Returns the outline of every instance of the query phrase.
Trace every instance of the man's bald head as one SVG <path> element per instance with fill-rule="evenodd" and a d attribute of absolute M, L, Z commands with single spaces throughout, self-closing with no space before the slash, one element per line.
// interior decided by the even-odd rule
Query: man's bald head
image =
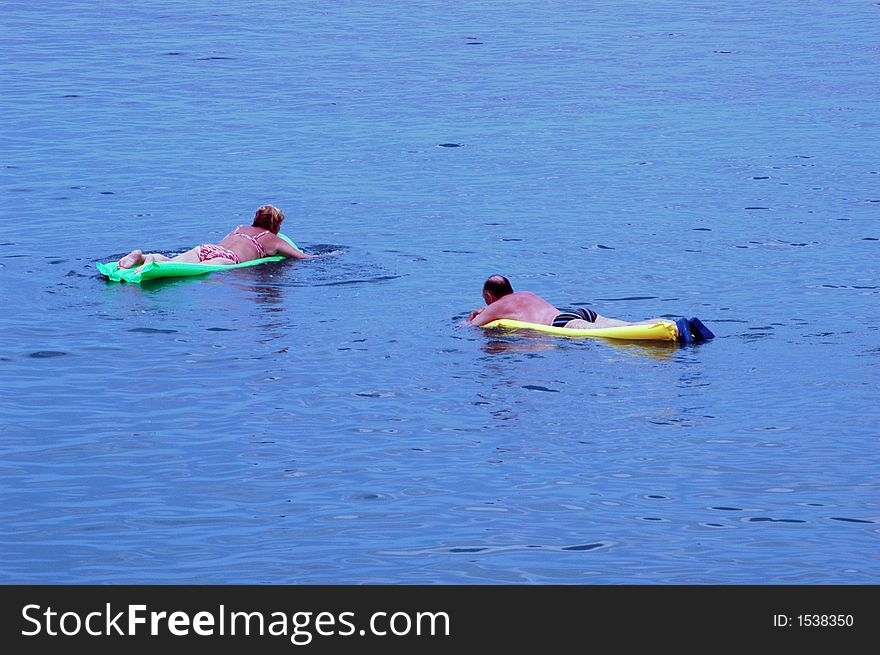
<path fill-rule="evenodd" d="M 488 305 L 507 295 L 513 293 L 512 287 L 509 281 L 506 277 L 499 275 L 491 275 L 484 283 L 482 292 L 483 297 Z"/>

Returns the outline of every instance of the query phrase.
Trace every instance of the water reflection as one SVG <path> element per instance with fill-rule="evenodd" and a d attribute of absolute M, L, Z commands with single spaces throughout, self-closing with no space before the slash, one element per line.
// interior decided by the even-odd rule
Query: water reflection
<path fill-rule="evenodd" d="M 713 418 L 705 415 L 703 387 L 709 384 L 698 366 L 700 348 L 684 348 L 673 342 L 659 342 L 561 338 L 537 333 L 486 331 L 480 334 L 481 369 L 476 375 L 481 387 L 472 401 L 473 405 L 483 408 L 493 428 L 519 428 L 538 433 L 552 424 L 560 426 L 559 435 L 572 434 L 566 425 L 576 425 L 588 406 L 616 406 L 628 418 L 654 425 L 685 427 L 705 424 Z M 651 388 L 651 402 L 631 395 L 630 388 Z M 545 417 L 536 422 L 536 411 Z"/>
<path fill-rule="evenodd" d="M 270 312 L 281 311 L 284 294 L 284 287 L 279 282 L 283 267 L 276 265 L 254 266 L 249 277 L 241 286 L 251 292 L 249 296 L 258 304 Z"/>
<path fill-rule="evenodd" d="M 681 346 L 677 342 L 629 341 L 616 340 L 612 341 L 601 340 L 605 343 L 619 352 L 635 358 L 646 358 L 658 361 L 668 361 L 672 360 L 675 353 L 680 350 Z"/>
<path fill-rule="evenodd" d="M 488 355 L 493 355 L 515 353 L 530 353 L 555 350 L 559 348 L 559 345 L 548 340 L 496 339 L 492 338 L 481 344 L 481 350 Z"/>
<path fill-rule="evenodd" d="M 650 341 L 633 341 L 581 338 L 577 339 L 553 337 L 542 335 L 531 335 L 526 332 L 518 333 L 515 337 L 501 338 L 489 331 L 487 340 L 481 345 L 481 350 L 488 355 L 515 353 L 530 353 L 555 350 L 584 348 L 599 344 L 631 357 L 642 357 L 658 361 L 669 361 L 680 348 L 679 344 L 672 342 Z"/>

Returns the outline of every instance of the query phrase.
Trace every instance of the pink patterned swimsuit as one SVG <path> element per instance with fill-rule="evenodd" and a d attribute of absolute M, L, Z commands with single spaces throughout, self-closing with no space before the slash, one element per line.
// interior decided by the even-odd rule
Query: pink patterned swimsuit
<path fill-rule="evenodd" d="M 198 254 L 200 262 L 208 261 L 219 258 L 231 259 L 235 264 L 241 263 L 240 258 L 231 250 L 215 244 L 203 244 L 199 246 Z M 246 239 L 252 243 L 257 250 L 258 258 L 262 258 L 266 257 L 266 252 L 259 239 L 270 232 L 267 230 L 255 236 L 239 231 L 243 226 L 238 226 L 229 236 L 238 236 Z"/>
<path fill-rule="evenodd" d="M 245 226 L 239 226 L 230 234 L 233 236 L 238 236 L 248 240 L 256 247 L 258 254 L 258 258 L 262 258 L 266 257 L 266 252 L 259 240 L 260 238 L 269 233 L 268 229 L 255 236 L 240 231 L 240 229 Z"/>
<path fill-rule="evenodd" d="M 199 246 L 198 252 L 199 262 L 204 262 L 219 258 L 231 259 L 236 264 L 240 263 L 239 257 L 232 251 L 223 247 L 213 244 L 203 244 Z"/>

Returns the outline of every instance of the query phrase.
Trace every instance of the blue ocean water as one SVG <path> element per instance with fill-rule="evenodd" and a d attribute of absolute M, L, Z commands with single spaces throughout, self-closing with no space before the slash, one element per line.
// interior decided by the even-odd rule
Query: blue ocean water
<path fill-rule="evenodd" d="M 400 2 L 132 2 L 117 6 L 87 1 L 4 4 L 0 23 L 0 381 L 0 583 L 878 583 L 880 507 L 878 436 L 880 185 L 879 3 L 873 2 Z M 459 326 L 493 272 L 562 306 L 586 303 L 606 317 L 699 316 L 718 334 L 713 342 L 689 348 L 489 333 Z M 285 233 L 312 252 L 341 248 L 342 255 L 141 286 L 106 283 L 93 267 L 137 247 L 169 253 L 220 238 L 266 202 L 286 211 Z"/>

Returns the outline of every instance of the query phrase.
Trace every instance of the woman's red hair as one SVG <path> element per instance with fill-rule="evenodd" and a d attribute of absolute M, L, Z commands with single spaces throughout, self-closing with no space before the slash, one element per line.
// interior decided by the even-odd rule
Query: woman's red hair
<path fill-rule="evenodd" d="M 279 209 L 271 205 L 266 205 L 258 208 L 255 213 L 252 226 L 262 228 L 268 230 L 274 234 L 278 233 L 284 218 L 284 213 Z"/>

